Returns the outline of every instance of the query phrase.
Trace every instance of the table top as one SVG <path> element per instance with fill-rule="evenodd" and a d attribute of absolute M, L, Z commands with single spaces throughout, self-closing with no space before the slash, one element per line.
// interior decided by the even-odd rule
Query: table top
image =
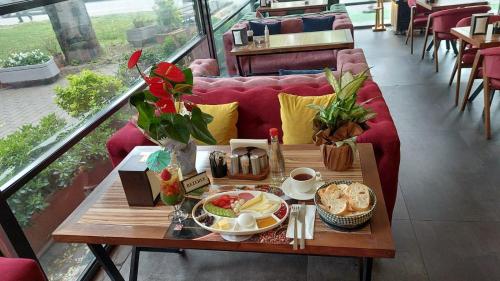
<path fill-rule="evenodd" d="M 335 30 L 309 32 L 294 33 L 269 35 L 269 42 L 263 43 L 259 45 L 255 43 L 255 40 L 244 46 L 236 46 L 230 51 L 234 55 L 246 55 L 269 54 L 292 52 L 309 51 L 334 49 L 351 48 L 355 47 L 352 35 L 350 29 L 341 29 Z"/>
<path fill-rule="evenodd" d="M 470 36 L 470 26 L 464 27 L 456 27 L 451 29 L 451 33 L 460 39 L 472 45 L 476 48 L 480 48 L 480 49 L 500 46 L 500 34 L 492 34 L 493 25 L 489 23 L 488 28 L 487 35 L 478 35 Z"/>
<path fill-rule="evenodd" d="M 430 3 L 425 0 L 417 0 L 417 5 L 421 6 L 431 11 L 434 11 L 454 8 L 470 6 L 481 5 L 488 5 L 488 1 L 482 0 L 436 0 L 432 3 Z"/>
<path fill-rule="evenodd" d="M 306 1 L 299 1 L 277 2 L 272 2 L 270 7 L 259 7 L 259 11 L 262 12 L 266 12 L 287 11 L 305 9 L 319 8 L 324 9 L 328 4 L 328 0 L 309 0 L 307 4 L 306 5 Z"/>
<path fill-rule="evenodd" d="M 350 170 L 343 172 L 328 171 L 323 164 L 319 148 L 313 145 L 283 145 L 283 151 L 287 171 L 302 166 L 310 167 L 320 172 L 325 180 L 343 179 L 363 182 L 374 190 L 377 197 L 377 207 L 368 226 L 358 231 L 350 232 L 340 232 L 329 228 L 320 221 L 316 213 L 314 240 L 306 240 L 306 249 L 294 251 L 289 244 L 272 244 L 259 241 L 229 242 L 222 240 L 218 234 L 211 233 L 209 238 L 191 239 L 184 239 L 168 235 L 170 223 L 168 217 L 174 208 L 160 204 L 154 207 L 129 207 L 117 172 L 119 167 L 115 168 L 110 174 L 54 232 L 53 237 L 56 242 L 122 245 L 130 245 L 161 248 L 171 247 L 189 249 L 221 250 L 322 255 L 370 257 L 381 257 L 392 258 L 395 254 L 395 249 L 373 151 L 372 144 L 358 144 L 359 156 Z M 198 146 L 197 163 L 197 171 L 206 170 L 212 180 L 208 162 L 209 153 L 214 150 L 229 150 L 229 146 Z M 218 185 L 245 184 L 263 184 L 269 182 L 269 178 L 263 181 L 256 182 L 222 179 L 218 179 L 211 182 Z M 140 152 L 153 151 L 156 147 L 137 147 Z"/>

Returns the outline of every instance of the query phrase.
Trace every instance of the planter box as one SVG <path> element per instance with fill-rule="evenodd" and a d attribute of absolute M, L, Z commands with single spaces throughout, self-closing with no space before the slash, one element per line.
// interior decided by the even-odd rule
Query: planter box
<path fill-rule="evenodd" d="M 127 30 L 127 41 L 132 45 L 135 47 L 141 47 L 147 43 L 153 40 L 158 32 L 158 26 L 156 25 L 149 25 L 151 26 L 147 26 L 139 28 L 134 28 Z"/>
<path fill-rule="evenodd" d="M 48 83 L 52 82 L 56 80 L 60 72 L 58 67 L 52 58 L 45 63 L 33 65 L 21 66 L 5 68 L 0 68 L 0 83 L 5 84 L 27 84 Z"/>

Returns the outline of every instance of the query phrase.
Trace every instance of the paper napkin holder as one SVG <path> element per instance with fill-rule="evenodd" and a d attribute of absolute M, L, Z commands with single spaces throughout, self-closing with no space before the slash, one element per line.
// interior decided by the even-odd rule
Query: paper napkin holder
<path fill-rule="evenodd" d="M 151 207 L 155 206 L 159 198 L 160 190 L 160 180 L 157 174 L 147 168 L 146 161 L 148 154 L 146 153 L 140 153 L 136 152 L 136 154 L 132 155 L 121 166 L 118 171 L 122 184 L 129 206 L 146 207 Z M 134 154 L 134 151 L 130 152 Z"/>

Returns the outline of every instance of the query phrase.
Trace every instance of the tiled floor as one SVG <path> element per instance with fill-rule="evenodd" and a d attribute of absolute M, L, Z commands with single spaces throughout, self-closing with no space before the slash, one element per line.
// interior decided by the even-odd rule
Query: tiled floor
<path fill-rule="evenodd" d="M 453 53 L 440 50 L 440 73 L 435 73 L 430 57 L 420 60 L 421 37 L 417 39 L 415 47 L 416 55 L 411 56 L 402 36 L 394 36 L 392 32 L 374 33 L 369 30 L 355 30 L 356 47 L 364 49 L 375 80 L 381 87 L 400 134 L 402 155 L 400 174 L 400 187 L 393 222 L 393 233 L 396 245 L 396 258 L 374 261 L 373 280 L 500 280 L 500 156 L 500 124 L 498 99 L 493 104 L 493 138 L 490 142 L 483 139 L 481 96 L 461 114 L 454 106 L 454 88 L 447 85 L 454 58 Z M 153 253 L 142 253 L 139 274 L 139 280 L 358 280 L 357 259 L 198 251 L 187 251 L 185 258 L 175 254 Z M 130 258 L 125 248 L 122 271 L 124 275 L 128 275 Z M 466 69 L 462 77 L 469 77 Z"/>

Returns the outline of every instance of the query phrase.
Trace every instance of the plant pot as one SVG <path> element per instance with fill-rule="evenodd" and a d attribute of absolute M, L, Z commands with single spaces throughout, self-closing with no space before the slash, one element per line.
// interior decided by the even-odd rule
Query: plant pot
<path fill-rule="evenodd" d="M 349 145 L 345 144 L 339 147 L 332 145 L 322 144 L 320 147 L 321 152 L 323 157 L 323 161 L 326 168 L 330 170 L 337 171 L 344 171 L 352 167 L 354 159 L 354 154 L 352 149 Z"/>
<path fill-rule="evenodd" d="M 196 171 L 196 154 L 197 150 L 196 143 L 192 140 L 189 141 L 188 144 L 181 143 L 177 141 L 173 140 L 168 140 L 161 143 L 168 150 L 175 153 L 176 159 L 181 169 L 183 176 L 190 174 Z"/>
<path fill-rule="evenodd" d="M 135 47 L 141 47 L 155 38 L 158 29 L 158 25 L 149 25 L 151 26 L 147 26 L 138 28 L 133 28 L 126 31 L 127 35 L 127 41 L 132 45 Z"/>
<path fill-rule="evenodd" d="M 51 58 L 50 60 L 44 63 L 33 65 L 20 66 L 4 68 L 0 68 L 0 83 L 5 84 L 34 84 L 52 82 L 56 80 L 60 72 L 60 71 L 54 60 Z"/>

